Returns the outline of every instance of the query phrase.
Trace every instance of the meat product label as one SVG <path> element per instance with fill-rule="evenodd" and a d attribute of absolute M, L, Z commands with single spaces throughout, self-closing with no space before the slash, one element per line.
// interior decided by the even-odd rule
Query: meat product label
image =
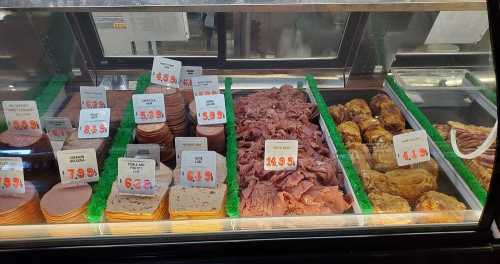
<path fill-rule="evenodd" d="M 193 77 L 192 80 L 192 85 L 194 97 L 195 96 L 212 95 L 219 94 L 219 90 L 218 77 L 215 75 L 207 75 L 205 76 Z"/>
<path fill-rule="evenodd" d="M 15 131 L 19 134 L 30 134 L 34 131 L 42 133 L 41 124 L 38 111 L 36 101 L 3 101 L 2 104 L 3 109 L 5 118 L 9 129 L 13 129 Z"/>
<path fill-rule="evenodd" d="M 80 86 L 81 109 L 94 108 L 106 108 L 107 106 L 107 101 L 106 92 L 104 88 L 105 87 L 89 86 Z"/>
<path fill-rule="evenodd" d="M 71 186 L 89 182 L 95 182 L 99 180 L 99 174 L 97 162 L 95 149 L 77 149 L 75 150 L 65 150 L 56 152 L 57 160 L 62 184 L 71 185 Z"/>
<path fill-rule="evenodd" d="M 216 161 L 216 153 L 213 151 L 183 151 L 181 155 L 181 163 L 180 184 L 187 187 L 204 187 L 215 188 L 217 184 Z"/>
<path fill-rule="evenodd" d="M 155 168 L 155 160 L 151 159 L 120 158 L 118 160 L 118 180 L 117 178 L 119 192 L 123 194 L 136 195 L 154 195 L 154 186 L 156 185 Z"/>
<path fill-rule="evenodd" d="M 264 170 L 269 171 L 273 171 L 294 170 L 297 168 L 298 146 L 298 140 L 265 140 L 264 166 Z"/>
<path fill-rule="evenodd" d="M 154 57 L 153 65 L 151 75 L 151 83 L 170 87 L 175 88 L 179 88 L 179 84 L 181 65 L 180 61 L 173 60 L 161 57 Z"/>
<path fill-rule="evenodd" d="M 72 128 L 71 121 L 66 117 L 46 117 L 48 118 L 44 118 L 44 128 L 50 139 L 50 140 L 55 141 L 64 141 L 69 135 Z"/>
<path fill-rule="evenodd" d="M 202 67 L 198 66 L 182 66 L 181 69 L 180 79 L 180 83 L 179 84 L 181 89 L 192 89 L 192 78 L 194 77 L 201 76 L 202 74 Z"/>
<path fill-rule="evenodd" d="M 223 94 L 217 94 L 215 95 L 211 95 L 197 96 L 195 97 L 197 117 L 197 121 L 199 125 L 205 125 L 222 124 L 226 123 L 226 112 L 224 96 Z"/>
<path fill-rule="evenodd" d="M 18 157 L 0 157 L 0 195 L 10 195 L 21 194 L 25 193 L 25 188 L 22 158 Z"/>
<path fill-rule="evenodd" d="M 176 137 L 175 140 L 176 160 L 176 164 L 181 164 L 181 155 L 183 151 L 207 151 L 208 149 L 207 137 Z"/>
<path fill-rule="evenodd" d="M 403 133 L 398 135 L 393 136 L 394 149 L 396 156 L 398 166 L 403 166 L 410 165 L 430 160 L 430 154 L 427 135 L 424 130 L 419 130 L 407 133 Z"/>
<path fill-rule="evenodd" d="M 109 135 L 110 113 L 110 108 L 99 108 L 97 109 L 84 109 L 80 110 L 80 115 L 78 133 L 78 138 L 107 138 Z"/>
<path fill-rule="evenodd" d="M 166 116 L 164 98 L 163 94 L 157 93 L 159 94 L 137 94 L 132 96 L 135 120 L 136 124 L 153 123 L 162 123 L 166 121 Z"/>
<path fill-rule="evenodd" d="M 126 157 L 131 158 L 152 159 L 156 161 L 156 167 L 159 168 L 160 158 L 160 148 L 159 144 L 127 144 L 127 148 Z"/>

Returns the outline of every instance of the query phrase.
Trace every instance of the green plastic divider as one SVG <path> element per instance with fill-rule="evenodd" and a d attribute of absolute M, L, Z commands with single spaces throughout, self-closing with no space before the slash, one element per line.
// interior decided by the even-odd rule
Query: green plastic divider
<path fill-rule="evenodd" d="M 472 74 L 467 72 L 465 76 L 465 78 L 471 82 L 474 86 L 479 87 L 482 94 L 490 101 L 496 106 L 497 106 L 497 96 L 495 91 L 494 90 L 484 86 L 479 79 L 478 79 L 473 75 Z"/>
<path fill-rule="evenodd" d="M 118 170 L 117 165 L 118 158 L 123 157 L 126 151 L 126 145 L 132 142 L 135 124 L 132 102 L 130 101 L 122 114 L 122 119 L 119 127 L 113 138 L 107 157 L 101 170 L 99 182 L 94 187 L 92 196 L 87 209 L 87 221 L 93 223 L 101 221 L 107 202 L 107 199 L 111 191 L 112 184 L 116 179 Z M 150 85 L 150 73 L 139 76 L 137 83 L 135 94 L 142 94 L 146 88 Z"/>
<path fill-rule="evenodd" d="M 328 111 L 328 107 L 325 102 L 317 87 L 317 83 L 315 79 L 312 75 L 307 75 L 306 77 L 311 91 L 316 101 L 320 113 L 325 123 L 330 134 L 330 136 L 337 151 L 337 156 L 339 160 L 344 168 L 359 205 L 363 213 L 367 214 L 373 212 L 373 207 L 369 199 L 359 176 L 354 167 L 349 154 L 344 144 L 341 136 L 337 130 L 334 122 Z"/>
<path fill-rule="evenodd" d="M 386 80 L 389 84 L 389 88 L 393 90 L 397 96 L 401 99 L 404 105 L 423 127 L 429 136 L 436 144 L 439 149 L 463 179 L 480 202 L 484 206 L 487 196 L 487 192 L 480 184 L 474 175 L 463 162 L 454 152 L 449 144 L 441 136 L 432 124 L 420 110 L 411 100 L 406 94 L 404 90 L 396 83 L 393 76 L 390 75 L 386 76 Z"/>
<path fill-rule="evenodd" d="M 231 88 L 232 86 L 232 78 L 225 78 L 225 87 L 224 92 L 226 111 L 226 116 L 227 120 L 226 125 L 226 145 L 227 183 L 226 208 L 226 214 L 231 218 L 237 218 L 240 216 L 239 209 L 239 185 L 237 179 L 237 147 L 235 123 L 234 107 Z"/>
<path fill-rule="evenodd" d="M 46 113 L 49 107 L 60 92 L 64 87 L 68 79 L 68 75 L 60 74 L 52 77 L 49 81 L 42 84 L 37 88 L 33 89 L 32 88 L 33 92 L 28 95 L 24 100 L 35 100 L 37 104 L 39 115 L 41 117 Z M 7 125 L 3 119 L 0 125 L 0 132 L 7 129 Z"/>

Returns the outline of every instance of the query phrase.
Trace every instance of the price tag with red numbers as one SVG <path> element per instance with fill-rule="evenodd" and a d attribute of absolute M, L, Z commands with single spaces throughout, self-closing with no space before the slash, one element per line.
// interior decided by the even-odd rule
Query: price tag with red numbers
<path fill-rule="evenodd" d="M 18 157 L 0 157 L 0 195 L 12 195 L 25 193 L 25 188 L 22 158 Z"/>
<path fill-rule="evenodd" d="M 156 184 L 155 171 L 155 161 L 151 159 L 120 158 L 118 160 L 118 187 L 119 193 L 125 194 L 140 195 L 154 195 L 154 188 Z"/>
<path fill-rule="evenodd" d="M 161 123 L 166 121 L 165 106 L 164 99 L 164 95 L 160 93 L 156 94 L 136 94 L 132 96 L 133 104 L 135 120 L 136 124 L 151 123 Z"/>
<path fill-rule="evenodd" d="M 194 77 L 201 76 L 202 74 L 202 67 L 198 66 L 182 66 L 181 69 L 180 77 L 180 81 L 179 86 L 180 84 L 180 89 L 192 89 L 192 78 Z"/>
<path fill-rule="evenodd" d="M 215 75 L 207 75 L 203 76 L 200 76 L 191 78 L 192 82 L 193 92 L 194 96 L 198 96 L 211 95 L 219 94 L 219 90 L 218 77 Z"/>
<path fill-rule="evenodd" d="M 418 163 L 430 160 L 430 154 L 427 135 L 424 130 L 418 130 L 413 132 L 405 133 L 393 136 L 393 142 L 398 166 L 404 166 Z"/>
<path fill-rule="evenodd" d="M 57 160 L 62 184 L 71 185 L 77 185 L 82 183 L 91 182 L 95 182 L 99 180 L 99 174 L 97 162 L 95 149 L 79 149 L 75 150 L 65 150 L 56 152 Z"/>
<path fill-rule="evenodd" d="M 214 95 L 197 96 L 195 97 L 197 116 L 197 120 L 199 125 L 203 125 L 222 124 L 226 123 L 226 112 L 224 96 L 223 94 L 218 94 Z"/>
<path fill-rule="evenodd" d="M 265 140 L 264 166 L 264 170 L 269 171 L 295 170 L 297 166 L 298 148 L 298 140 Z"/>
<path fill-rule="evenodd" d="M 107 106 L 106 90 L 103 87 L 91 86 L 80 86 L 81 108 L 81 109 L 94 108 L 106 108 Z"/>
<path fill-rule="evenodd" d="M 216 173 L 216 153 L 213 151 L 183 151 L 181 155 L 181 168 L 180 181 L 181 185 L 189 187 L 202 187 L 215 188 L 217 184 Z"/>
<path fill-rule="evenodd" d="M 110 112 L 110 108 L 99 108 L 95 109 L 84 109 L 80 110 L 80 115 L 78 133 L 78 138 L 105 138 L 109 136 Z"/>
<path fill-rule="evenodd" d="M 180 61 L 173 60 L 161 57 L 154 57 L 153 65 L 151 75 L 151 83 L 157 84 L 174 88 L 179 88 L 179 84 L 181 65 Z"/>
<path fill-rule="evenodd" d="M 44 118 L 44 128 L 46 132 L 50 139 L 50 140 L 57 141 L 63 141 L 68 137 L 72 127 L 70 120 L 66 117 L 46 117 L 48 118 Z"/>
<path fill-rule="evenodd" d="M 5 118 L 9 129 L 13 129 L 15 131 L 19 134 L 29 134 L 34 131 L 42 133 L 41 124 L 38 111 L 37 105 L 35 101 L 3 101 L 2 104 L 3 109 Z"/>

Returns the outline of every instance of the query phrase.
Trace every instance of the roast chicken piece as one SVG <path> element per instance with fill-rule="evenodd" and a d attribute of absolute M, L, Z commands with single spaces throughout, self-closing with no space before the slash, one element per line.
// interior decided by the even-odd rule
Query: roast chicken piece
<path fill-rule="evenodd" d="M 362 99 L 356 98 L 355 98 L 345 104 L 345 106 L 351 118 L 360 115 L 367 115 L 372 116 L 372 113 L 366 101 Z"/>
<path fill-rule="evenodd" d="M 377 115 L 380 113 L 383 104 L 392 103 L 394 103 L 392 101 L 387 95 L 383 94 L 377 94 L 376 96 L 372 97 L 372 99 L 370 101 L 370 107 L 373 113 L 373 114 Z"/>
<path fill-rule="evenodd" d="M 353 121 L 358 125 L 361 131 L 362 132 L 363 132 L 372 127 L 379 126 L 381 125 L 380 121 L 370 115 L 357 115 L 359 116 L 355 116 L 352 120 Z"/>
<path fill-rule="evenodd" d="M 395 169 L 384 174 L 372 170 L 370 171 L 364 171 L 360 174 L 366 189 L 370 192 L 385 192 L 394 195 L 400 196 L 406 199 L 410 204 L 414 204 L 420 196 L 426 192 L 438 189 L 437 186 L 436 178 L 426 170 L 422 169 Z"/>
<path fill-rule="evenodd" d="M 464 216 L 463 211 L 467 208 L 463 203 L 459 201 L 454 197 L 441 193 L 434 191 L 429 191 L 424 194 L 419 198 L 415 207 L 415 211 L 420 211 L 430 212 L 439 211 L 447 211 L 442 213 L 425 215 L 419 217 L 418 223 L 442 223 L 459 222 L 463 221 Z"/>
<path fill-rule="evenodd" d="M 329 107 L 328 109 L 330 114 L 333 118 L 337 125 L 342 123 L 350 120 L 349 113 L 348 115 L 347 109 L 344 105 L 340 104 L 336 105 L 334 105 Z"/>
<path fill-rule="evenodd" d="M 398 168 L 393 144 L 378 144 L 373 146 L 373 150 L 372 154 L 373 164 L 372 168 L 378 171 L 382 172 L 386 172 Z"/>
<path fill-rule="evenodd" d="M 370 153 L 368 148 L 365 144 L 359 143 L 348 143 L 347 146 L 352 162 L 354 166 L 358 173 L 360 173 L 365 170 L 371 170 L 372 164 L 373 166 L 373 161 Z"/>
<path fill-rule="evenodd" d="M 357 142 L 361 143 L 362 142 L 361 133 L 359 128 L 356 123 L 355 123 L 351 121 L 347 121 L 342 123 L 337 127 L 342 136 L 344 143 L 348 143 Z"/>
<path fill-rule="evenodd" d="M 373 126 L 365 131 L 363 135 L 364 139 L 367 143 L 373 144 L 384 143 L 392 143 L 392 139 L 393 135 L 388 131 L 382 127 L 380 126 Z"/>
<path fill-rule="evenodd" d="M 402 213 L 411 212 L 411 208 L 407 200 L 399 196 L 393 195 L 384 192 L 378 193 L 380 192 L 372 192 L 367 195 L 372 203 L 375 213 Z"/>
<path fill-rule="evenodd" d="M 378 118 L 384 127 L 386 129 L 393 134 L 397 134 L 405 128 L 405 120 L 398 107 L 394 103 L 390 102 L 391 103 L 382 103 L 381 107 L 380 114 Z"/>

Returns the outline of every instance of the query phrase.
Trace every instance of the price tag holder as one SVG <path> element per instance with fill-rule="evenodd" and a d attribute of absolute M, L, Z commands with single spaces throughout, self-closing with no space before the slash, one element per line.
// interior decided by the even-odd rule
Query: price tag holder
<path fill-rule="evenodd" d="M 179 86 L 180 84 L 180 89 L 192 89 L 192 77 L 202 76 L 202 67 L 198 66 L 182 66 L 181 69 L 180 77 L 180 81 Z"/>
<path fill-rule="evenodd" d="M 2 105 L 6 122 L 9 129 L 13 129 L 19 134 L 29 134 L 35 131 L 35 132 L 42 133 L 41 124 L 38 111 L 37 105 L 35 101 L 3 101 Z"/>
<path fill-rule="evenodd" d="M 179 88 L 179 84 L 181 65 L 182 65 L 180 61 L 173 60 L 161 57 L 154 57 L 153 65 L 151 75 L 151 83 L 166 86 L 173 88 Z"/>
<path fill-rule="evenodd" d="M 195 98 L 197 114 L 197 121 L 199 125 L 203 125 L 222 124 L 226 123 L 226 112 L 224 96 L 223 94 L 216 94 L 218 95 L 196 96 Z"/>
<path fill-rule="evenodd" d="M 95 149 L 78 149 L 76 150 L 64 150 L 56 152 L 57 160 L 62 184 L 69 185 L 76 185 L 89 182 L 95 182 L 99 180 L 99 174 L 97 162 Z"/>
<path fill-rule="evenodd" d="M 181 162 L 181 153 L 184 151 L 207 151 L 208 149 L 207 137 L 176 137 L 175 140 L 176 160 L 176 164 L 180 164 Z"/>
<path fill-rule="evenodd" d="M 18 157 L 0 157 L 0 195 L 13 195 L 26 193 L 25 192 L 24 174 L 23 169 L 22 158 Z"/>
<path fill-rule="evenodd" d="M 110 108 L 99 108 L 97 109 L 84 109 L 80 110 L 80 115 L 78 133 L 78 138 L 107 138 L 109 135 L 110 113 Z"/>
<path fill-rule="evenodd" d="M 133 195 L 154 195 L 154 188 L 156 184 L 155 171 L 155 161 L 151 159 L 120 158 L 118 160 L 118 187 L 119 193 Z"/>
<path fill-rule="evenodd" d="M 64 141 L 69 135 L 70 131 L 72 128 L 71 121 L 66 117 L 48 117 L 44 119 L 44 128 L 49 137 L 50 141 Z"/>
<path fill-rule="evenodd" d="M 393 136 L 393 142 L 398 166 L 404 166 L 418 163 L 428 161 L 430 160 L 430 154 L 427 133 L 423 130 L 419 130 L 411 132 L 405 133 Z"/>
<path fill-rule="evenodd" d="M 81 109 L 103 108 L 107 108 L 107 102 L 106 91 L 103 86 L 96 87 L 98 86 L 80 86 Z"/>
<path fill-rule="evenodd" d="M 218 80 L 218 76 L 214 75 L 208 75 L 204 76 L 200 76 L 191 78 L 192 82 L 193 92 L 194 96 L 214 95 L 220 93 L 219 88 Z"/>
<path fill-rule="evenodd" d="M 164 98 L 163 94 L 157 93 L 159 94 L 136 94 L 132 96 L 134 112 L 135 120 L 136 124 L 151 123 L 161 123 L 166 121 L 165 107 Z"/>
<path fill-rule="evenodd" d="M 298 140 L 266 140 L 265 143 L 264 166 L 264 171 L 277 171 L 294 170 L 297 168 L 298 146 Z"/>
<path fill-rule="evenodd" d="M 126 157 L 130 158 L 143 159 L 151 159 L 156 161 L 157 168 L 158 168 L 161 161 L 160 158 L 160 148 L 159 144 L 127 144 L 127 146 Z"/>
<path fill-rule="evenodd" d="M 216 173 L 216 155 L 214 151 L 183 151 L 181 155 L 181 165 L 180 184 L 187 187 L 202 187 L 215 188 L 217 184 Z"/>

